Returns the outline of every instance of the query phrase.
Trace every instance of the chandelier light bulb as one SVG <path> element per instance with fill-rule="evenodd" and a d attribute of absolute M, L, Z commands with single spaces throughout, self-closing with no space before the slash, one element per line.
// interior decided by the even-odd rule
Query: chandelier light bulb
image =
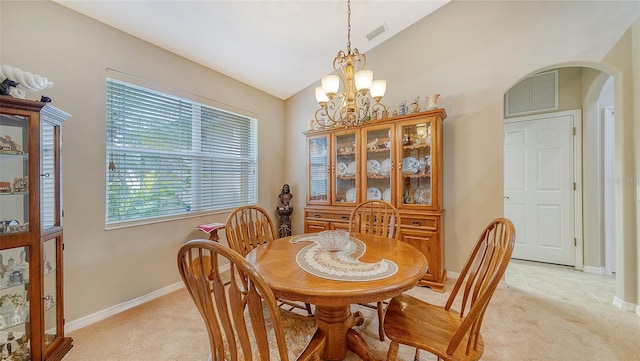
<path fill-rule="evenodd" d="M 317 102 L 323 107 L 326 106 L 327 102 L 329 101 L 329 99 L 321 86 L 319 86 L 315 88 L 315 93 Z"/>
<path fill-rule="evenodd" d="M 379 102 L 384 95 L 386 91 L 386 80 L 376 80 L 372 83 L 370 91 L 372 98 L 377 102 Z"/>
<path fill-rule="evenodd" d="M 328 98 L 331 99 L 337 94 L 339 87 L 339 77 L 336 75 L 328 75 L 323 77 L 321 81 L 323 90 Z"/>
<path fill-rule="evenodd" d="M 373 79 L 373 72 L 370 70 L 361 70 L 355 73 L 355 81 L 356 89 L 364 95 L 370 89 Z"/>

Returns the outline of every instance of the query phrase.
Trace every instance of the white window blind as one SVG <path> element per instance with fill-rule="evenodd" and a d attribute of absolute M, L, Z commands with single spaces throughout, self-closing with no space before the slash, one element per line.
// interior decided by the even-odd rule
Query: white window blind
<path fill-rule="evenodd" d="M 257 127 L 255 119 L 235 114 L 175 96 L 114 79 L 107 78 L 107 164 L 113 169 L 108 171 L 106 225 L 118 225 L 135 221 L 151 220 L 185 216 L 194 212 L 228 209 L 249 204 L 255 204 L 257 200 Z"/>

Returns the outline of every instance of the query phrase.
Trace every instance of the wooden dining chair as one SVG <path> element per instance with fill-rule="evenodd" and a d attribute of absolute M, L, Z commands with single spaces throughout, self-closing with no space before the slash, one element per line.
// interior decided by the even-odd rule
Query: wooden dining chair
<path fill-rule="evenodd" d="M 515 242 L 515 231 L 512 222 L 504 218 L 498 218 L 490 223 L 481 233 L 473 250 L 459 276 L 444 306 L 430 304 L 405 294 L 393 298 L 387 308 L 384 323 L 384 330 L 391 343 L 386 360 L 395 360 L 400 344 L 416 347 L 416 361 L 420 350 L 425 350 L 437 356 L 439 360 L 477 360 L 483 355 L 484 343 L 480 331 L 485 313 L 492 296 L 502 278 L 510 260 Z M 458 305 L 459 311 L 453 309 L 454 302 Z"/>
<path fill-rule="evenodd" d="M 350 233 L 362 233 L 394 238 L 399 237 L 400 217 L 398 210 L 390 203 L 382 200 L 368 200 L 357 205 L 350 215 L 349 228 Z"/>
<path fill-rule="evenodd" d="M 262 208 L 254 205 L 239 207 L 232 211 L 226 221 L 226 225 L 225 229 L 227 241 L 232 249 L 244 256 L 256 247 L 278 238 L 271 218 L 267 212 Z"/>
<path fill-rule="evenodd" d="M 237 207 L 227 218 L 225 227 L 226 237 L 230 247 L 244 257 L 251 251 L 258 246 L 278 238 L 271 218 L 267 212 L 261 207 L 254 205 Z M 313 314 L 310 304 L 306 303 L 303 305 L 295 302 L 284 300 L 279 300 L 280 306 L 285 306 L 299 308 L 306 310 L 309 315 Z"/>
<path fill-rule="evenodd" d="M 357 205 L 350 215 L 349 230 L 350 233 L 362 233 L 376 235 L 394 239 L 399 239 L 400 235 L 399 231 L 401 219 L 398 211 L 391 203 L 381 200 L 368 200 Z M 377 310 L 379 325 L 379 337 L 381 341 L 385 341 L 383 326 L 385 301 L 380 301 L 375 304 L 359 304 Z"/>
<path fill-rule="evenodd" d="M 205 323 L 209 338 L 211 353 L 210 360 L 216 361 L 259 360 L 319 360 L 325 344 L 323 334 L 316 332 L 315 319 L 280 309 L 270 288 L 253 267 L 243 256 L 225 245 L 209 240 L 190 240 L 180 248 L 177 258 L 178 268 L 183 281 Z M 221 274 L 223 270 L 229 273 L 231 282 L 226 286 Z"/>

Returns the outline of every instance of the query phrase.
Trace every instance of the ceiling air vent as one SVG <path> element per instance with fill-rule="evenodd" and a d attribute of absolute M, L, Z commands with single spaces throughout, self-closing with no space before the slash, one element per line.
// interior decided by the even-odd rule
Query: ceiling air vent
<path fill-rule="evenodd" d="M 381 25 L 368 34 L 366 36 L 369 41 L 373 40 L 373 39 L 381 34 L 386 31 L 386 27 L 383 23 L 383 25 Z"/>
<path fill-rule="evenodd" d="M 506 116 L 558 109 L 558 81 L 558 71 L 552 71 L 550 72 L 542 73 L 525 79 L 514 86 L 507 92 L 506 99 Z"/>

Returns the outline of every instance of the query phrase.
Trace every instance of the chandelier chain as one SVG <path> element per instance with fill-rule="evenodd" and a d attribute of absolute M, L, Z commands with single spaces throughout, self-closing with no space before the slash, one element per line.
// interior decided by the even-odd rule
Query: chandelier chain
<path fill-rule="evenodd" d="M 350 0 L 347 1 L 348 9 L 348 14 L 347 39 L 347 54 L 351 54 L 351 43 L 350 39 L 351 31 L 351 4 Z"/>

